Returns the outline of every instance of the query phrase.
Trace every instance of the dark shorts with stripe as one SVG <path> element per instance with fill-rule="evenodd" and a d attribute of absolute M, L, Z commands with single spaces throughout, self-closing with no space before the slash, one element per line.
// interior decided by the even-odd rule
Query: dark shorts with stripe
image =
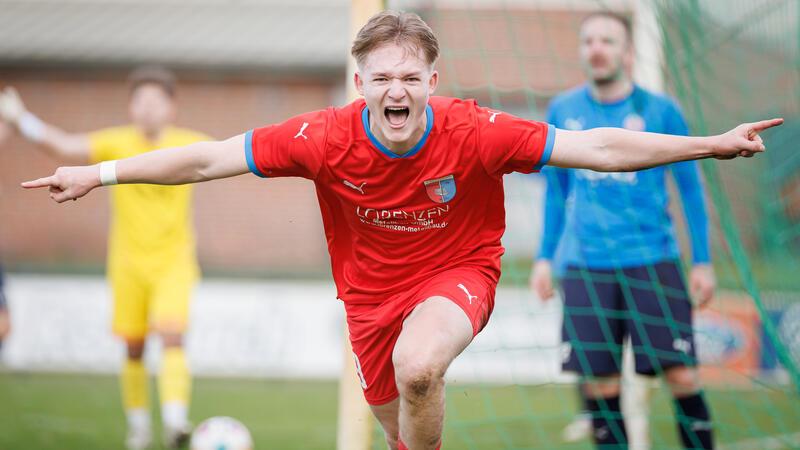
<path fill-rule="evenodd" d="M 562 284 L 564 296 L 564 319 L 562 327 L 562 368 L 586 376 L 606 376 L 620 373 L 622 366 L 622 342 L 629 335 L 634 352 L 636 372 L 645 375 L 656 375 L 671 367 L 680 366 L 694 366 L 696 362 L 692 323 L 692 306 L 686 289 L 681 270 L 676 262 L 669 261 L 650 265 L 620 269 L 602 270 L 571 266 L 567 268 Z"/>

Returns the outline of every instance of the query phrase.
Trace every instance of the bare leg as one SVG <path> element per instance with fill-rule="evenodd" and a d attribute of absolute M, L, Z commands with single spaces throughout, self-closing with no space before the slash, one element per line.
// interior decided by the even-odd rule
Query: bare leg
<path fill-rule="evenodd" d="M 592 415 L 593 438 L 597 448 L 606 449 L 628 449 L 627 435 L 623 418 L 620 409 L 620 398 L 619 373 L 613 376 L 593 379 L 585 384 L 585 391 L 587 395 L 587 408 Z"/>
<path fill-rule="evenodd" d="M 714 448 L 714 441 L 713 424 L 708 404 L 701 390 L 697 368 L 680 366 L 671 368 L 665 371 L 665 377 L 673 394 L 677 425 L 681 440 L 685 448 L 697 448 L 710 449 Z"/>
<path fill-rule="evenodd" d="M 701 388 L 699 380 L 699 376 L 696 369 L 692 367 L 678 366 L 665 370 L 665 378 L 675 398 L 683 397 L 697 393 Z"/>
<path fill-rule="evenodd" d="M 145 345 L 145 341 L 142 339 L 126 339 L 126 350 L 128 359 L 137 361 L 142 359 L 144 351 Z"/>
<path fill-rule="evenodd" d="M 619 396 L 620 394 L 620 375 L 613 375 L 607 377 L 595 378 L 590 381 L 588 380 L 584 382 L 584 391 L 587 397 L 591 399 L 605 398 Z"/>
<path fill-rule="evenodd" d="M 373 413 L 382 426 L 384 431 L 387 444 L 389 450 L 397 450 L 399 435 L 399 426 L 398 417 L 400 400 L 398 398 L 388 403 L 381 405 L 372 405 L 370 406 Z"/>
<path fill-rule="evenodd" d="M 418 305 L 405 321 L 393 353 L 393 361 L 399 394 L 399 439 L 409 448 L 415 450 L 434 449 L 441 442 L 445 404 L 444 374 L 455 357 L 463 351 L 473 338 L 473 328 L 468 318 L 462 309 L 452 301 L 444 297 L 431 297 Z"/>

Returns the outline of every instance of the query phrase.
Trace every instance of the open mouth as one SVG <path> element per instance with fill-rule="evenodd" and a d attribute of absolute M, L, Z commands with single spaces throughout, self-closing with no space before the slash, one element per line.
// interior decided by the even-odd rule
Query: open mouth
<path fill-rule="evenodd" d="M 410 111 L 408 107 L 396 106 L 392 106 L 384 108 L 384 114 L 386 118 L 390 125 L 394 128 L 399 128 L 404 126 L 409 116 Z"/>

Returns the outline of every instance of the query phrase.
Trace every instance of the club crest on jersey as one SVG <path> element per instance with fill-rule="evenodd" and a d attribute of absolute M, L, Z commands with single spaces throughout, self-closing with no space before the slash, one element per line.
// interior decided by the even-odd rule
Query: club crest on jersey
<path fill-rule="evenodd" d="M 456 193 L 456 187 L 455 180 L 453 175 L 449 175 L 441 178 L 423 181 L 428 197 L 435 202 L 440 203 L 445 203 L 453 199 Z"/>
<path fill-rule="evenodd" d="M 636 113 L 632 113 L 627 115 L 624 119 L 623 124 L 623 128 L 634 131 L 644 131 L 646 127 L 646 124 L 643 117 Z"/>

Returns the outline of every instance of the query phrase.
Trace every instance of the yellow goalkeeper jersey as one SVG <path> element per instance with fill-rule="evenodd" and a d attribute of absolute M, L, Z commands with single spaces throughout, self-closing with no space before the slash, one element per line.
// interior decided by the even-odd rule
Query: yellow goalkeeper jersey
<path fill-rule="evenodd" d="M 192 185 L 172 186 L 132 184 L 111 186 L 111 224 L 109 238 L 109 265 L 119 267 L 120 264 L 137 270 L 152 271 L 164 270 L 169 265 L 184 261 L 196 271 L 195 240 L 192 222 Z M 195 131 L 173 127 L 166 128 L 157 142 L 151 142 L 134 126 L 122 126 L 100 130 L 89 134 L 90 146 L 90 159 L 93 163 L 130 157 L 156 149 L 182 146 L 211 139 L 207 136 Z"/>

